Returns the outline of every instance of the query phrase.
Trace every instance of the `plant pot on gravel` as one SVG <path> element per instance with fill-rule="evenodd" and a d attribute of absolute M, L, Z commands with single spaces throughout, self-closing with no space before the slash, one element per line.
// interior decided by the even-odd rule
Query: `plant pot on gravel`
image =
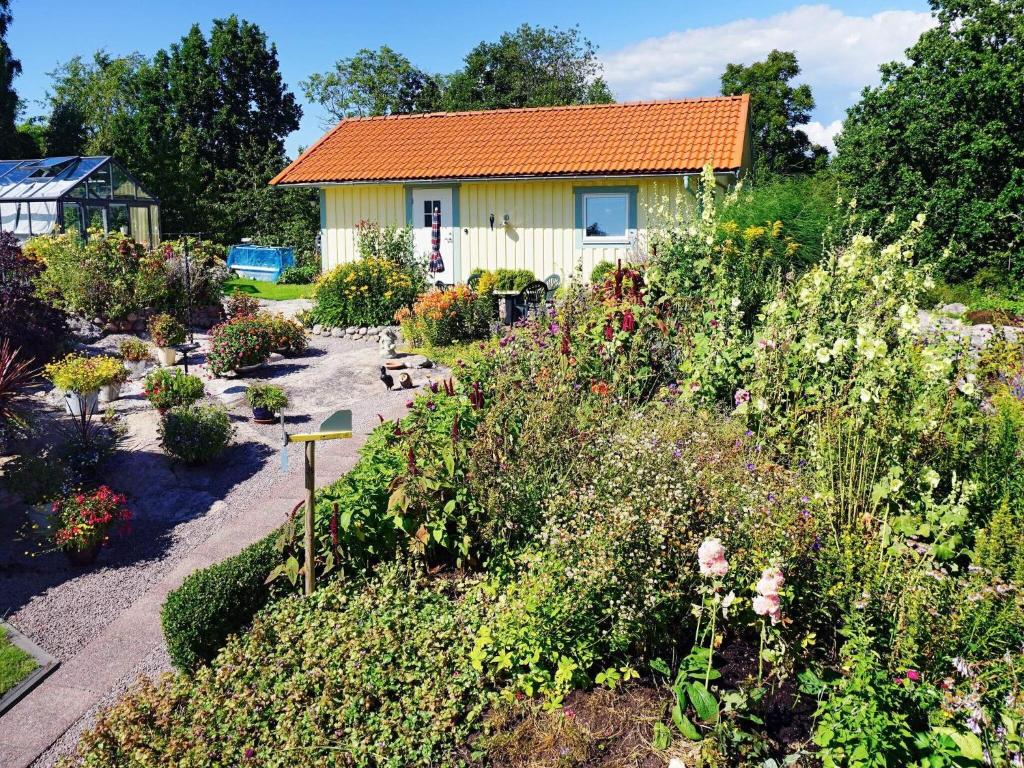
<path fill-rule="evenodd" d="M 72 565 L 85 566 L 94 562 L 102 545 L 107 541 L 113 528 L 118 525 L 125 531 L 131 516 L 124 495 L 116 493 L 106 486 L 101 486 L 94 491 L 71 493 L 55 500 L 51 508 L 51 527 L 53 531 L 52 541 L 56 548 L 61 549 Z"/>
<path fill-rule="evenodd" d="M 175 365 L 177 361 L 178 352 L 174 347 L 184 342 L 186 337 L 186 329 L 179 321 L 169 314 L 162 313 L 153 316 L 149 322 L 149 328 L 153 341 L 158 346 L 157 358 L 161 365 L 168 367 Z"/>
<path fill-rule="evenodd" d="M 71 354 L 61 360 L 47 365 L 44 369 L 45 376 L 59 389 L 63 390 L 65 406 L 69 414 L 79 418 L 84 414 L 90 416 L 96 412 L 99 388 L 109 381 L 97 363 L 97 359 L 77 354 Z"/>
<path fill-rule="evenodd" d="M 247 315 L 233 318 L 216 326 L 211 332 L 210 348 L 207 354 L 207 369 L 215 375 L 222 375 L 230 371 L 244 373 L 262 365 L 269 359 L 273 346 L 271 327 L 266 317 L 258 315 Z"/>
<path fill-rule="evenodd" d="M 256 383 L 249 387 L 246 393 L 246 397 L 253 411 L 253 419 L 256 423 L 271 424 L 276 421 L 276 416 L 288 403 L 287 396 L 283 390 L 273 385 Z"/>

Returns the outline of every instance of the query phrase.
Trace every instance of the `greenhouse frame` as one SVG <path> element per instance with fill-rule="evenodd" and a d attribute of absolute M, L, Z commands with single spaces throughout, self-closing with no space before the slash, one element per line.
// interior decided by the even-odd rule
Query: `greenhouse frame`
<path fill-rule="evenodd" d="M 20 240 L 56 232 L 76 232 L 84 237 L 89 229 L 99 229 L 105 232 L 120 231 L 151 248 L 160 243 L 160 203 L 117 160 L 109 156 L 74 156 L 29 160 L 0 160 L 0 230 L 11 232 Z"/>

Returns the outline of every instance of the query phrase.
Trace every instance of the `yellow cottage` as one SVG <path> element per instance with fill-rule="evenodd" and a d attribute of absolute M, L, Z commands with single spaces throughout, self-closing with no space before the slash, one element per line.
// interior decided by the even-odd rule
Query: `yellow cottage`
<path fill-rule="evenodd" d="M 443 272 L 434 277 L 447 283 L 464 282 L 473 269 L 526 268 L 542 279 L 554 273 L 566 279 L 579 267 L 585 277 L 599 260 L 629 259 L 645 241 L 648 208 L 657 195 L 693 196 L 701 169 L 710 162 L 721 187 L 732 187 L 751 165 L 749 96 L 741 96 L 618 104 L 404 115 L 343 120 L 270 182 L 275 185 L 316 187 L 320 189 L 323 269 L 357 258 L 356 233 L 360 221 L 412 227 L 416 252 L 426 258 L 431 249 L 432 211 L 440 209 Z"/>

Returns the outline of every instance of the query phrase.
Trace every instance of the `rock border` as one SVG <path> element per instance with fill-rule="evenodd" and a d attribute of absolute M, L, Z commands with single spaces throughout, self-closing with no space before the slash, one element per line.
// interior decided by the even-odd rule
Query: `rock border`
<path fill-rule="evenodd" d="M 369 341 L 378 343 L 382 334 L 388 331 L 394 333 L 397 339 L 400 334 L 400 326 L 395 325 L 332 327 L 320 324 L 315 324 L 308 331 L 315 336 L 328 336 L 353 341 Z"/>

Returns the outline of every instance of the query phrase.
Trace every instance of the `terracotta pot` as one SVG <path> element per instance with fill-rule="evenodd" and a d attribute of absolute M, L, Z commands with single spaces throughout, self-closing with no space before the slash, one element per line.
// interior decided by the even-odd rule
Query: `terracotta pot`
<path fill-rule="evenodd" d="M 94 390 L 86 393 L 66 392 L 64 396 L 65 403 L 68 413 L 75 417 L 81 417 L 84 409 L 86 414 L 91 415 L 97 411 L 98 395 L 98 390 Z"/>
<path fill-rule="evenodd" d="M 171 367 L 176 364 L 178 356 L 178 351 L 171 347 L 157 347 L 157 359 L 160 364 L 165 367 Z"/>
<path fill-rule="evenodd" d="M 95 542 L 95 543 L 83 549 L 66 548 L 63 550 L 70 564 L 76 567 L 83 567 L 91 565 L 96 559 L 98 555 L 102 542 Z"/>

